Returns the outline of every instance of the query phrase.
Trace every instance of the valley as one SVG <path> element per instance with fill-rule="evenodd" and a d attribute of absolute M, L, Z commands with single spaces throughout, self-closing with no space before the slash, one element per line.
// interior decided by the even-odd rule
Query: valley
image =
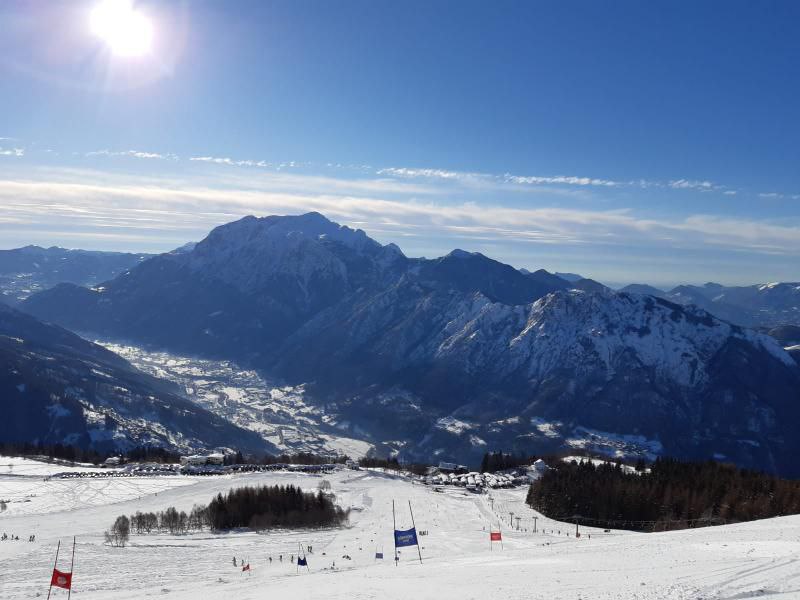
<path fill-rule="evenodd" d="M 203 408 L 222 417 L 240 427 L 259 434 L 280 452 L 290 453 L 307 452 L 324 456 L 329 454 L 346 455 L 355 459 L 365 456 L 372 446 L 369 442 L 349 437 L 337 430 L 335 418 L 305 401 L 304 386 L 278 386 L 267 380 L 254 370 L 242 369 L 231 361 L 194 358 L 147 350 L 133 346 L 98 341 L 97 343 L 121 356 L 143 372 L 176 383 L 184 389 L 187 397 Z"/>

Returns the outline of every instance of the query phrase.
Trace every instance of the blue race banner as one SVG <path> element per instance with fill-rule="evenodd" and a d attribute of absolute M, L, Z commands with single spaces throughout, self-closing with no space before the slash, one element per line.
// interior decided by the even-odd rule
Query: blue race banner
<path fill-rule="evenodd" d="M 418 545 L 416 528 L 411 528 L 411 529 L 402 531 L 398 530 L 394 530 L 395 542 L 395 547 L 401 547 Z"/>

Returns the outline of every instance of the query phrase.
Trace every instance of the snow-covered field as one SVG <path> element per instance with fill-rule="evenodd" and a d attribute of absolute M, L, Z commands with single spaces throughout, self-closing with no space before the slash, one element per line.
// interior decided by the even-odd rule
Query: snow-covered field
<path fill-rule="evenodd" d="M 181 600 L 209 599 L 316 598 L 379 599 L 404 598 L 615 599 L 800 598 L 800 516 L 680 532 L 641 534 L 581 528 L 583 536 L 576 540 L 573 525 L 551 521 L 524 506 L 525 489 L 492 491 L 491 497 L 448 488 L 444 493 L 381 472 L 344 470 L 323 476 L 278 472 L 211 477 L 136 477 L 141 486 L 132 494 L 128 478 L 108 478 L 92 501 L 74 501 L 87 481 L 64 479 L 61 487 L 51 488 L 32 464 L 20 465 L 10 474 L 0 468 L 0 499 L 23 479 L 31 493 L 48 499 L 32 513 L 15 512 L 14 503 L 0 517 L 0 531 L 20 536 L 20 541 L 0 541 L 0 599 L 45 597 L 57 539 L 65 543 L 78 536 L 73 596 L 89 600 L 154 597 Z M 248 533 L 133 536 L 125 549 L 105 546 L 102 533 L 118 515 L 173 506 L 186 510 L 231 487 L 252 484 L 296 484 L 314 490 L 323 478 L 329 480 L 340 505 L 353 508 L 348 528 L 319 531 L 275 531 L 264 534 Z M 404 548 L 397 568 L 392 561 L 392 499 L 397 502 L 398 528 L 411 526 L 407 501 L 412 502 L 417 528 L 430 534 L 420 537 L 424 564 L 419 564 L 415 548 Z M 314 546 L 309 558 L 310 570 L 298 572 L 287 556 L 297 553 L 298 544 Z M 503 547 L 490 548 L 488 531 L 499 524 L 503 532 Z M 248 559 L 253 569 L 249 575 L 232 566 L 232 557 Z M 511 511 L 522 518 L 519 532 L 507 529 Z M 383 550 L 387 559 L 376 561 L 375 550 Z M 533 516 L 538 516 L 538 533 L 533 533 Z M 59 564 L 68 569 L 68 552 Z M 59 589 L 53 597 L 66 597 Z M 36 533 L 35 543 L 25 541 Z"/>
<path fill-rule="evenodd" d="M 0 520 L 11 516 L 49 513 L 57 511 L 71 511 L 87 507 L 125 501 L 161 492 L 174 487 L 190 485 L 198 478 L 184 476 L 118 477 L 109 476 L 122 473 L 122 469 L 110 469 L 85 466 L 67 466 L 53 462 L 41 462 L 19 457 L 0 457 L 0 500 L 7 502 L 7 509 L 0 514 Z M 74 474 L 79 473 L 98 476 L 72 479 L 52 476 L 59 474 Z"/>

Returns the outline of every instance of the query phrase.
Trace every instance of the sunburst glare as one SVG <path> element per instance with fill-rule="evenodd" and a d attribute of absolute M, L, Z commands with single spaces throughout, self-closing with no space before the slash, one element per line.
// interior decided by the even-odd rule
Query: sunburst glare
<path fill-rule="evenodd" d="M 114 55 L 124 57 L 137 57 L 145 55 L 151 51 L 154 31 L 152 23 L 147 16 L 135 8 L 132 0 L 104 0 L 91 10 L 90 19 L 90 26 L 91 32 L 102 40 Z"/>

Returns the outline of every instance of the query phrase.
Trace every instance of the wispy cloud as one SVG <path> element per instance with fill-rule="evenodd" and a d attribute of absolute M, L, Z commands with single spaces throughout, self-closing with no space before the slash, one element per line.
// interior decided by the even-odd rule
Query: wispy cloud
<path fill-rule="evenodd" d="M 765 193 L 759 193 L 758 196 L 764 199 L 783 199 L 800 200 L 800 194 L 787 194 L 775 192 L 767 192 Z"/>
<path fill-rule="evenodd" d="M 715 192 L 728 196 L 746 195 L 768 199 L 800 199 L 800 194 L 769 192 L 760 193 L 732 187 L 705 179 L 677 178 L 664 180 L 644 179 L 617 179 L 597 176 L 533 174 L 524 175 L 508 173 L 498 174 L 427 167 L 375 167 L 363 164 L 317 163 L 294 161 L 269 161 L 261 159 L 242 158 L 208 155 L 196 155 L 183 160 L 194 163 L 278 171 L 292 169 L 341 171 L 355 173 L 363 177 L 375 176 L 383 178 L 448 182 L 476 189 L 489 189 L 518 191 L 548 187 L 548 191 L 555 193 L 561 188 L 566 194 L 568 189 L 659 189 L 692 192 Z M 81 154 L 87 158 L 106 157 L 126 157 L 139 159 L 181 161 L 181 157 L 173 153 L 136 150 L 118 150 L 102 149 Z M 25 156 L 25 148 L 4 149 L 0 146 L 0 156 Z M 47 148 L 44 152 L 53 155 L 59 154 Z M 0 141 L 16 139 L 9 137 L 0 137 Z"/>
<path fill-rule="evenodd" d="M 524 185 L 559 185 L 582 186 L 595 186 L 610 187 L 624 185 L 619 182 L 603 179 L 572 176 L 526 176 L 512 175 L 507 173 L 502 175 L 473 172 L 466 172 L 427 168 L 388 167 L 377 170 L 376 175 L 409 178 L 420 178 L 459 181 L 489 180 L 499 183 L 510 183 Z"/>
<path fill-rule="evenodd" d="M 505 179 L 511 182 L 521 184 L 530 184 L 539 185 L 543 184 L 562 185 L 587 186 L 614 187 L 626 184 L 616 181 L 586 177 L 566 176 L 518 176 L 506 175 Z"/>
<path fill-rule="evenodd" d="M 459 180 L 471 178 L 479 178 L 492 177 L 485 174 L 443 170 L 439 169 L 398 168 L 393 167 L 379 169 L 375 172 L 379 175 L 386 175 L 395 177 L 418 178 L 428 178 L 450 180 Z"/>
<path fill-rule="evenodd" d="M 538 186 L 542 185 L 611 188 L 629 187 L 642 189 L 653 188 L 669 188 L 679 190 L 695 190 L 699 191 L 726 190 L 724 186 L 705 180 L 675 179 L 664 182 L 644 179 L 624 180 L 583 176 L 553 175 L 517 175 L 506 173 L 502 175 L 476 172 L 465 172 L 428 168 L 389 167 L 377 171 L 377 175 L 386 175 L 394 177 L 438 179 L 456 181 L 492 181 L 500 184 L 505 183 Z"/>
<path fill-rule="evenodd" d="M 800 255 L 800 224 L 699 214 L 669 219 L 651 217 L 629 209 L 587 210 L 554 206 L 517 207 L 498 204 L 466 202 L 451 204 L 436 201 L 435 195 L 425 202 L 416 198 L 392 198 L 382 194 L 379 181 L 370 182 L 374 187 L 371 194 L 356 181 L 341 181 L 335 191 L 300 191 L 319 188 L 319 183 L 297 175 L 284 182 L 281 192 L 265 178 L 258 186 L 251 180 L 246 188 L 191 185 L 167 179 L 84 175 L 82 184 L 55 173 L 47 180 L 18 179 L 0 181 L 0 214 L 31 230 L 78 231 L 87 239 L 114 231 L 129 236 L 144 236 L 166 245 L 200 238 L 213 226 L 247 214 L 296 214 L 314 209 L 342 222 L 386 232 L 384 238 L 401 238 L 409 232 L 432 239 L 464 239 L 501 244 L 517 243 L 546 245 L 605 246 L 635 247 L 706 250 L 713 247 L 735 251 L 791 255 Z"/>
<path fill-rule="evenodd" d="M 199 156 L 197 157 L 190 157 L 190 161 L 211 163 L 231 166 L 248 167 L 260 167 L 267 168 L 273 166 L 273 165 L 264 161 L 240 160 L 235 160 L 231 158 L 225 157 Z"/>
<path fill-rule="evenodd" d="M 174 161 L 179 160 L 179 156 L 169 153 L 164 154 L 160 153 L 135 150 L 113 151 L 105 149 L 107 150 L 92 151 L 85 154 L 86 157 L 108 156 L 109 157 L 130 157 L 142 159 L 172 160 Z"/>
<path fill-rule="evenodd" d="M 668 181 L 668 186 L 674 189 L 689 189 L 707 191 L 714 189 L 717 189 L 721 186 L 718 186 L 709 181 L 704 181 L 681 179 Z"/>

